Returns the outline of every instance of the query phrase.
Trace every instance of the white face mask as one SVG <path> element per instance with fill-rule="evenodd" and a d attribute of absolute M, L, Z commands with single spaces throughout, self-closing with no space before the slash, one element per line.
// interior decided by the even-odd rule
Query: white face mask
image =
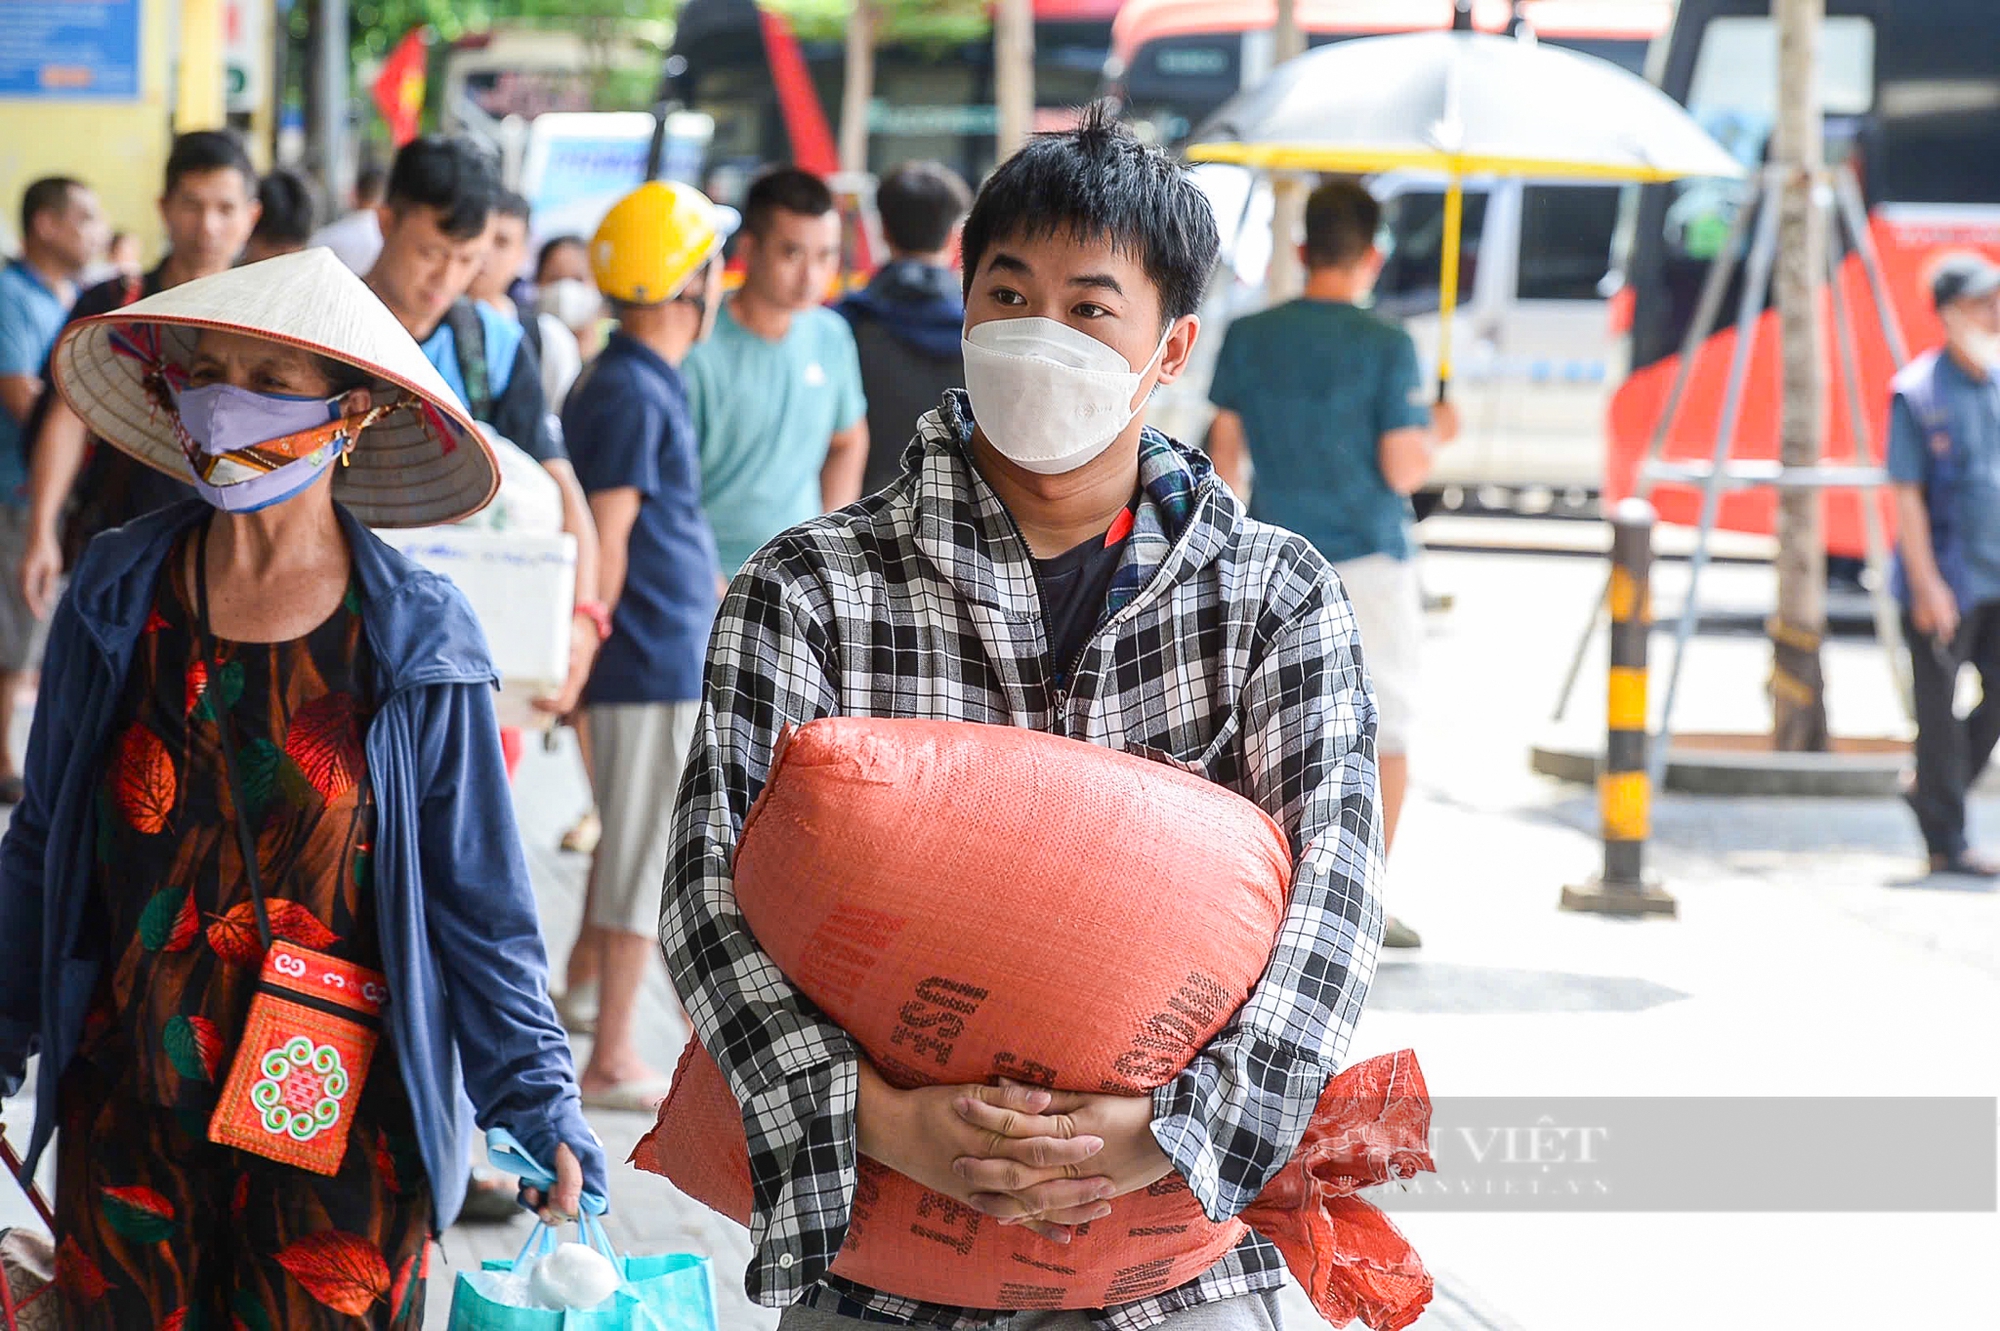
<path fill-rule="evenodd" d="M 1117 350 L 1059 321 L 1039 316 L 991 320 L 971 328 L 962 341 L 967 391 L 977 425 L 1000 454 L 1025 470 L 1046 475 L 1064 474 L 1089 464 L 1114 442 L 1138 412 L 1134 402 L 1146 374 L 1164 350 L 1171 325 L 1146 365 L 1135 372 Z"/>
<path fill-rule="evenodd" d="M 1969 326 L 1962 326 L 1954 335 L 1964 353 L 1976 363 L 1989 366 L 2000 364 L 2000 336 Z"/>

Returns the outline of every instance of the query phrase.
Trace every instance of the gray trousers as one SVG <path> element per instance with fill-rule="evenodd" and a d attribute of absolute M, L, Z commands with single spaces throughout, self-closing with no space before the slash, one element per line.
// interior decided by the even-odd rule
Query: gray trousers
<path fill-rule="evenodd" d="M 1283 1331 L 1277 1291 L 1264 1291 L 1241 1297 L 1202 1305 L 1169 1315 L 1159 1325 L 1162 1331 Z M 1021 1312 L 995 1325 L 994 1331 L 1093 1331 L 1092 1324 L 1082 1312 Z M 777 1331 L 857 1331 L 864 1324 L 858 1320 L 796 1305 L 786 1310 L 780 1317 Z"/>

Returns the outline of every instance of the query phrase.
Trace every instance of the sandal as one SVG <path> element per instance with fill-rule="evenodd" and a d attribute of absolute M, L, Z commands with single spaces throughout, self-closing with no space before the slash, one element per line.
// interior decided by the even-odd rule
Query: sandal
<path fill-rule="evenodd" d="M 587 1108 L 618 1112 L 655 1114 L 671 1090 L 671 1078 L 662 1076 L 620 1083 L 598 1091 L 583 1090 L 582 1103 Z"/>

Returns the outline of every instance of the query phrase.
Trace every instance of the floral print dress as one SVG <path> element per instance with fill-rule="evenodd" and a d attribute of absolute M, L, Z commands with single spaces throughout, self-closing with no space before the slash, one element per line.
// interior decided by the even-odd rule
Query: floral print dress
<path fill-rule="evenodd" d="M 373 1057 L 341 1170 L 329 1178 L 208 1142 L 207 1127 L 246 1021 L 263 954 L 222 752 L 217 709 L 227 709 L 273 935 L 379 971 L 382 967 L 369 872 L 375 813 L 362 744 L 372 670 L 355 587 L 319 628 L 283 644 L 216 641 L 214 669 L 204 658 L 182 543 L 172 553 L 130 668 L 97 793 L 94 885 L 83 937 L 102 941 L 104 973 L 77 1058 L 64 1075 L 58 1159 L 58 1277 L 67 1327 L 293 1329 L 421 1326 L 432 1206 L 402 1083 L 386 1040 Z"/>

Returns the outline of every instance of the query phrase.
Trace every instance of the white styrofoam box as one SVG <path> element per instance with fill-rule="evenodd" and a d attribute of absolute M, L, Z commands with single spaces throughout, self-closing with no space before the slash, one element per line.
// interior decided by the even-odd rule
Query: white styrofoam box
<path fill-rule="evenodd" d="M 574 536 L 485 531 L 457 526 L 378 531 L 385 541 L 422 566 L 449 577 L 465 595 L 481 625 L 502 684 L 498 705 L 501 724 L 545 729 L 554 718 L 531 707 L 532 700 L 557 693 L 567 678 L 572 637 L 576 549 Z"/>
<path fill-rule="evenodd" d="M 453 525 L 475 530 L 545 533 L 551 534 L 563 530 L 563 498 L 559 484 L 541 463 L 482 423 L 479 428 L 491 447 L 500 473 L 501 484 L 494 500 L 481 511 Z"/>

